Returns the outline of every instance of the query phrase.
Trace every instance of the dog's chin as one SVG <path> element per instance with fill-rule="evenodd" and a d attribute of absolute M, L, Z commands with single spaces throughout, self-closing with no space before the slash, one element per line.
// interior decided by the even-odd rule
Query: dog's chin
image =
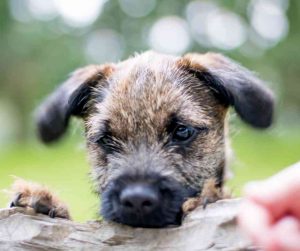
<path fill-rule="evenodd" d="M 127 225 L 134 227 L 151 228 L 163 228 L 169 226 L 177 226 L 181 224 L 182 212 L 178 208 L 172 212 L 165 210 L 157 210 L 157 211 L 152 213 L 152 214 L 141 215 L 129 214 L 123 214 L 121 209 L 117 214 L 118 216 L 112 219 L 115 222 Z"/>
<path fill-rule="evenodd" d="M 101 215 L 107 220 L 135 227 L 154 228 L 161 228 L 173 225 L 180 225 L 182 218 L 182 204 L 188 197 L 192 197 L 197 193 L 194 189 L 185 187 L 178 182 L 171 178 L 154 173 L 148 174 L 123 174 L 111 182 L 109 184 L 104 190 L 102 194 L 101 209 Z M 126 207 L 120 202 L 120 195 L 123 189 L 124 189 L 129 185 L 135 184 L 136 183 L 146 184 L 156 190 L 159 198 L 157 205 L 149 212 L 145 211 L 134 212 L 128 211 Z"/>

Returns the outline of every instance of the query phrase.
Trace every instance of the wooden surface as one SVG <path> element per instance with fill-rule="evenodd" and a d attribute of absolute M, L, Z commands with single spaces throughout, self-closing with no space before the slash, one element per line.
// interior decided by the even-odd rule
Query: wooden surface
<path fill-rule="evenodd" d="M 29 209 L 25 210 L 21 208 L 4 209 L 0 209 L 0 250 L 118 250 L 137 250 L 141 251 L 146 250 L 218 250 L 256 250 L 243 235 L 237 227 L 235 218 L 241 199 L 232 199 L 230 200 L 225 200 L 209 205 L 205 210 L 198 208 L 186 217 L 182 225 L 183 226 L 163 229 L 150 229 L 134 228 L 113 223 L 103 222 L 90 222 L 83 224 L 60 219 L 52 219 L 46 216 L 40 215 L 36 215 Z"/>

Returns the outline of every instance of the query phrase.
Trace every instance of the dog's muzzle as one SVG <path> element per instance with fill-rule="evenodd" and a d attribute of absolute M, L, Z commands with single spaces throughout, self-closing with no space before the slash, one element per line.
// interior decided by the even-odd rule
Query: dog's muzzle
<path fill-rule="evenodd" d="M 185 187 L 175 180 L 169 177 L 162 176 L 156 173 L 151 173 L 147 174 L 123 174 L 111 182 L 109 184 L 104 190 L 102 196 L 102 202 L 101 213 L 105 219 L 137 227 L 164 227 L 170 225 L 178 225 L 181 223 L 182 215 L 181 207 L 186 198 L 194 196 L 196 191 Z"/>

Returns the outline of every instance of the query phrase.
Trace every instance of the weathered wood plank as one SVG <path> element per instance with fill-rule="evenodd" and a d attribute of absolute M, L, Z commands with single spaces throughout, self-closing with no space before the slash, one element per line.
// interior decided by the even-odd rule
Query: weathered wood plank
<path fill-rule="evenodd" d="M 254 250 L 254 248 L 246 238 L 241 233 L 236 224 L 236 216 L 241 199 L 232 199 L 230 200 L 224 200 L 210 205 L 204 210 L 200 207 L 188 215 L 180 227 L 161 229 L 150 229 L 134 228 L 113 223 L 103 222 L 90 222 L 83 224 L 60 219 L 54 219 L 41 215 L 36 215 L 29 209 L 25 210 L 21 208 L 3 209 L 0 210 L 0 249 L 3 250 L 111 250 L 146 250 L 224 250 Z"/>

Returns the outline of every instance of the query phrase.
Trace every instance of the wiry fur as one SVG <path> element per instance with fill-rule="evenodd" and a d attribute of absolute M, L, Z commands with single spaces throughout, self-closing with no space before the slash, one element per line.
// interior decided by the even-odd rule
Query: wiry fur
<path fill-rule="evenodd" d="M 9 192 L 12 196 L 10 207 L 29 207 L 34 209 L 36 213 L 45 214 L 53 218 L 56 217 L 68 219 L 71 219 L 68 208 L 65 203 L 61 202 L 57 196 L 45 186 L 32 182 L 26 181 L 20 178 L 16 178 Z"/>
<path fill-rule="evenodd" d="M 128 170 L 124 168 L 114 168 L 114 162 L 122 162 L 119 166 L 131 166 L 126 164 L 127 160 L 134 162 L 139 159 L 138 163 L 150 155 L 161 156 L 158 158 L 166 163 L 151 166 L 152 170 L 162 173 L 161 168 L 166 168 L 169 175 L 188 185 L 200 187 L 202 178 L 214 176 L 216 171 L 216 166 L 225 165 L 224 150 L 224 119 L 226 115 L 227 109 L 215 99 L 210 90 L 195 78 L 176 66 L 176 59 L 169 56 L 165 58 L 158 54 L 148 53 L 126 61 L 116 68 L 116 74 L 109 77 L 106 81 L 107 89 L 101 91 L 105 96 L 103 101 L 95 104 L 96 110 L 85 119 L 89 151 L 91 156 L 92 165 L 96 167 L 93 171 L 97 183 L 101 185 L 100 190 L 106 186 L 110 179 L 118 175 L 120 170 Z M 186 151 L 184 155 L 177 152 L 175 146 L 168 149 L 162 146 L 166 143 L 168 136 L 166 130 L 166 125 L 173 114 L 190 124 L 197 126 L 206 126 L 210 128 L 210 133 L 201 135 Z M 106 156 L 111 159 L 106 167 L 110 171 L 106 173 L 98 159 L 107 161 L 98 145 L 92 142 L 101 132 L 101 126 L 108 120 L 111 134 L 124 145 L 121 159 L 111 156 Z M 143 165 L 137 164 L 136 169 L 143 168 Z M 197 155 L 193 154 L 197 148 Z M 213 169 L 208 167 L 213 165 Z"/>
<path fill-rule="evenodd" d="M 201 191 L 222 191 L 226 164 L 227 130 L 226 117 L 229 106 L 233 106 L 243 120 L 255 127 L 266 128 L 272 123 L 273 97 L 254 75 L 234 62 L 218 54 L 189 54 L 182 57 L 177 57 L 150 52 L 146 52 L 119 63 L 100 66 L 88 66 L 75 72 L 42 106 L 37 116 L 39 134 L 46 143 L 58 139 L 66 129 L 71 115 L 80 116 L 84 122 L 88 150 L 92 167 L 92 176 L 96 192 L 102 195 L 102 214 L 106 219 L 136 226 L 159 227 L 178 222 L 178 217 L 182 212 L 181 207 L 185 199 L 201 195 Z M 125 185 L 129 183 L 141 183 L 149 185 L 150 181 L 152 189 L 159 189 L 157 196 L 161 198 L 161 204 L 149 215 L 136 216 L 125 215 L 119 197 Z M 172 126 L 177 123 L 183 124 L 194 130 L 193 138 L 184 144 L 172 141 Z M 206 193 L 213 198 L 220 198 L 221 193 Z M 109 138 L 106 144 L 101 143 L 104 136 Z M 213 180 L 213 186 L 205 186 L 209 180 Z M 170 196 L 163 196 L 167 190 Z"/>
<path fill-rule="evenodd" d="M 202 190 L 200 194 L 199 194 L 195 197 L 191 197 L 186 200 L 182 205 L 182 210 L 184 215 L 185 215 L 192 211 L 201 205 L 202 205 L 204 209 L 207 205 L 207 204 L 215 202 L 221 199 L 230 198 L 231 196 L 229 192 L 223 186 L 219 186 L 217 182 L 214 178 L 210 178 L 205 181 L 205 182 Z"/>

